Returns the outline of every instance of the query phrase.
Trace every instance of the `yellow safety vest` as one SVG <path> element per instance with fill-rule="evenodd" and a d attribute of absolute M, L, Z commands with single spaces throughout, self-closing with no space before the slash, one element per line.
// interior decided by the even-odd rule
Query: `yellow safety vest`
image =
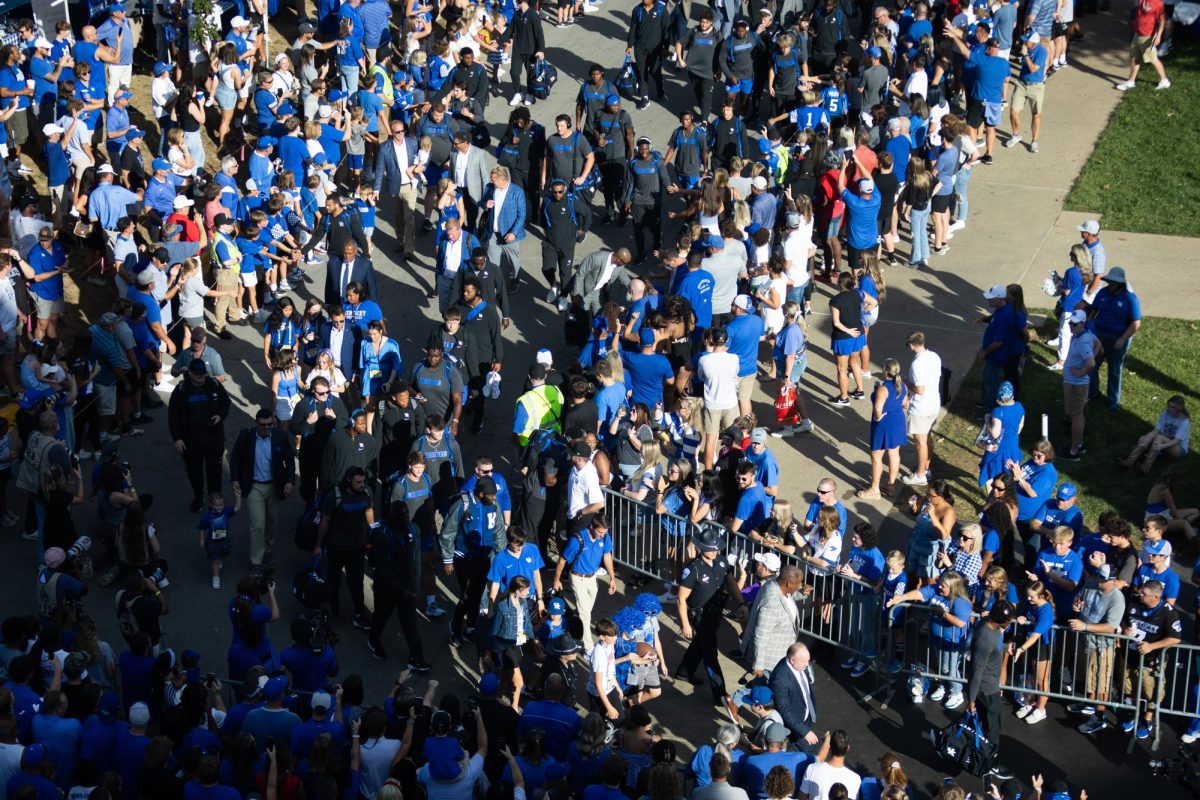
<path fill-rule="evenodd" d="M 546 385 L 532 387 L 518 399 L 518 405 L 526 410 L 526 419 L 524 427 L 517 435 L 518 441 L 522 446 L 526 445 L 533 433 L 540 429 L 549 429 L 557 432 L 561 431 L 560 420 L 565 397 L 558 387 Z"/>
<path fill-rule="evenodd" d="M 389 110 L 395 99 L 394 85 L 392 80 L 384 68 L 377 64 L 374 64 L 369 72 L 377 75 L 377 86 L 381 89 L 380 94 L 386 106 Z"/>
<path fill-rule="evenodd" d="M 240 264 L 243 258 L 240 251 L 232 240 L 219 231 L 215 231 L 210 248 L 210 257 L 214 270 L 229 269 L 240 271 Z M 229 261 L 233 262 L 233 266 L 227 268 L 217 254 L 217 244 L 224 242 L 230 255 Z"/>

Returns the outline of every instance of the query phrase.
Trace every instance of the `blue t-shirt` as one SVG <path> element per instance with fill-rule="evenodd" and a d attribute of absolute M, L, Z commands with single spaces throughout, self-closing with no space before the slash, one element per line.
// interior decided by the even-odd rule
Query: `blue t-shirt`
<path fill-rule="evenodd" d="M 935 167 L 937 174 L 937 185 L 936 196 L 950 195 L 953 191 L 955 178 L 959 165 L 959 150 L 952 145 L 946 144 L 936 158 Z"/>
<path fill-rule="evenodd" d="M 623 383 L 615 383 L 601 388 L 595 397 L 601 430 L 607 434 L 608 429 L 612 422 L 616 418 L 618 410 L 623 407 L 627 407 L 626 398 L 626 389 Z"/>
<path fill-rule="evenodd" d="M 881 203 L 881 199 L 878 192 L 874 192 L 867 198 L 860 197 L 847 189 L 844 189 L 841 196 L 850 212 L 848 240 L 851 246 L 860 250 L 874 248 L 878 238 L 878 216 Z"/>
<path fill-rule="evenodd" d="M 930 634 L 932 642 L 943 649 L 961 651 L 965 649 L 965 645 L 970 629 L 969 625 L 972 609 L 970 601 L 963 597 L 946 598 L 938 593 L 938 586 L 921 587 L 920 592 L 923 599 L 929 605 L 944 609 L 961 621 L 969 624 L 959 627 L 946 622 L 944 617 L 935 613 L 930 619 Z"/>
<path fill-rule="evenodd" d="M 1020 58 L 1020 80 L 1026 83 L 1044 83 L 1046 76 L 1047 50 L 1039 43 L 1034 49 Z M 1035 70 L 1030 70 L 1026 55 L 1029 61 L 1034 62 Z"/>
<path fill-rule="evenodd" d="M 772 357 L 781 370 L 788 355 L 800 355 L 806 351 L 806 342 L 803 332 L 798 324 L 790 323 L 784 327 L 776 337 L 772 352 Z M 789 376 L 781 376 L 782 379 Z"/>
<path fill-rule="evenodd" d="M 361 89 L 358 94 L 359 105 L 364 109 L 364 121 L 367 127 L 367 131 L 371 133 L 375 133 L 379 131 L 379 119 L 378 115 L 383 106 L 383 101 L 378 95 L 371 91 L 365 89 Z"/>
<path fill-rule="evenodd" d="M 1027 634 L 1037 633 L 1041 637 L 1040 644 L 1044 645 L 1044 649 L 1040 649 L 1040 655 L 1045 656 L 1039 660 L 1047 660 L 1050 656 L 1049 647 L 1053 644 L 1055 636 L 1054 626 L 1055 612 L 1049 603 L 1037 607 L 1027 603 L 1024 610 L 1024 614 L 1030 621 L 1030 629 Z"/>
<path fill-rule="evenodd" d="M 991 364 L 1001 365 L 1006 362 L 1010 354 L 1008 346 L 1009 333 L 1017 324 L 1015 307 L 1007 303 L 995 310 L 985 330 L 982 347 L 986 348 L 999 341 L 1001 346 L 987 354 L 986 359 Z"/>
<path fill-rule="evenodd" d="M 1138 569 L 1132 582 L 1135 589 L 1150 580 L 1160 581 L 1163 585 L 1162 598 L 1168 602 L 1174 603 L 1178 598 L 1181 587 L 1181 580 L 1171 568 L 1161 573 L 1155 571 L 1151 564 L 1142 564 Z"/>
<path fill-rule="evenodd" d="M 1082 278 L 1080 270 L 1077 266 L 1072 266 L 1064 273 L 1062 281 L 1062 287 L 1064 294 L 1062 303 L 1065 314 L 1075 309 L 1076 305 L 1083 300 L 1085 288 L 1082 283 Z"/>
<path fill-rule="evenodd" d="M 990 103 L 1001 104 L 1004 84 L 1009 74 L 1009 65 L 1007 60 L 999 56 L 990 56 L 986 54 L 985 48 L 977 48 L 972 52 L 969 62 L 975 66 L 975 78 L 971 91 L 974 98 Z"/>
<path fill-rule="evenodd" d="M 773 487 L 779 484 L 780 471 L 778 463 L 773 453 L 768 449 L 764 449 L 761 454 L 755 454 L 753 447 L 745 453 L 745 459 L 756 466 L 755 480 L 764 487 Z M 768 494 L 768 500 L 772 499 Z"/>
<path fill-rule="evenodd" d="M 1126 289 L 1115 293 L 1110 286 L 1105 285 L 1097 293 L 1092 302 L 1092 307 L 1095 312 L 1091 325 L 1097 335 L 1111 338 L 1120 337 L 1131 323 L 1142 318 L 1139 301 L 1136 295 Z"/>
<path fill-rule="evenodd" d="M 712 326 L 712 295 L 714 284 L 714 277 L 704 269 L 688 270 L 680 282 L 677 294 L 689 301 L 696 318 L 696 327 L 706 329 Z"/>
<path fill-rule="evenodd" d="M 728 337 L 727 350 L 737 356 L 739 361 L 739 378 L 755 375 L 757 368 L 757 359 L 760 341 L 765 333 L 765 326 L 762 318 L 757 315 L 747 313 L 735 316 L 726 327 Z"/>
<path fill-rule="evenodd" d="M 1053 464 L 1045 463 L 1039 466 L 1035 465 L 1031 458 L 1022 465 L 1022 473 L 1021 478 L 1029 483 L 1034 492 L 1034 496 L 1027 496 L 1023 490 L 1016 490 L 1018 509 L 1017 521 L 1028 521 L 1041 507 L 1052 494 L 1058 478 L 1057 471 Z"/>
<path fill-rule="evenodd" d="M 1068 550 L 1066 554 L 1061 556 L 1052 551 L 1040 553 L 1034 571 L 1044 582 L 1050 592 L 1059 618 L 1071 617 L 1073 599 L 1083 575 L 1083 561 L 1075 550 Z M 1064 589 L 1046 576 L 1050 575 L 1064 578 L 1076 584 L 1074 589 Z"/>
<path fill-rule="evenodd" d="M 669 360 L 665 355 L 628 352 L 621 354 L 626 372 L 626 383 L 632 392 L 633 403 L 642 403 L 652 410 L 663 401 L 663 382 L 674 380 L 674 373 Z"/>
<path fill-rule="evenodd" d="M 743 522 L 740 530 L 745 533 L 758 528 L 768 518 L 771 508 L 770 499 L 761 485 L 757 483 L 744 490 L 738 500 L 735 517 Z"/>
<path fill-rule="evenodd" d="M 1068 508 L 1059 508 L 1060 501 L 1056 499 L 1051 499 L 1046 501 L 1033 517 L 1042 524 L 1045 529 L 1042 534 L 1042 550 L 1049 550 L 1054 547 L 1050 535 L 1056 527 L 1064 525 L 1071 528 L 1075 534 L 1075 541 L 1078 542 L 1083 529 L 1083 517 L 1082 513 L 1077 505 L 1073 505 Z"/>
<path fill-rule="evenodd" d="M 0 67 L 0 87 L 12 91 L 24 91 L 26 87 L 26 77 L 19 65 Z M 29 108 L 31 103 L 30 96 L 21 95 L 16 97 L 18 110 Z M 12 102 L 12 98 L 6 98 L 5 105 Z"/>
<path fill-rule="evenodd" d="M 817 524 L 817 520 L 820 510 L 823 507 L 819 499 L 811 502 L 805 518 L 805 522 L 807 526 L 813 526 Z M 836 501 L 833 507 L 839 512 L 839 521 L 838 534 L 844 537 L 846 532 L 848 516 L 845 506 L 839 501 Z"/>
<path fill-rule="evenodd" d="M 56 268 L 66 264 L 66 256 L 62 245 L 56 241 L 51 241 L 51 250 L 47 251 L 40 243 L 31 248 L 26 260 L 37 275 L 54 272 Z M 46 300 L 58 300 L 63 298 L 64 286 L 62 274 L 58 276 L 29 284 L 31 291 L 38 296 Z"/>
<path fill-rule="evenodd" d="M 890 138 L 884 149 L 894 157 L 894 173 L 901 184 L 905 183 L 907 176 L 907 170 L 913 146 L 912 141 L 908 136 L 901 135 Z"/>

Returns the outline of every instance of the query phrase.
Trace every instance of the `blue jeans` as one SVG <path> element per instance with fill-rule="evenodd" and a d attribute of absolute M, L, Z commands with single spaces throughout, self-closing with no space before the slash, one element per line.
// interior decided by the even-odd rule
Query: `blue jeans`
<path fill-rule="evenodd" d="M 983 384 L 981 401 L 986 411 L 990 411 L 995 405 L 997 392 L 1004 375 L 1004 364 L 985 360 L 982 369 Z"/>
<path fill-rule="evenodd" d="M 1096 334 L 1104 349 L 1104 354 L 1102 359 L 1098 361 L 1090 376 L 1089 399 L 1099 394 L 1099 374 L 1102 364 L 1107 364 L 1107 397 L 1110 409 L 1116 409 L 1119 405 L 1121 395 L 1123 362 L 1132 340 L 1132 336 L 1120 349 L 1116 345 L 1117 337 L 1101 334 Z"/>
<path fill-rule="evenodd" d="M 912 235 L 912 250 L 909 261 L 910 265 L 929 261 L 930 251 L 927 233 L 927 226 L 930 215 L 930 207 L 928 203 L 924 210 L 911 209 L 910 220 Z"/>
<path fill-rule="evenodd" d="M 352 66 L 340 66 L 340 71 L 342 76 L 343 88 L 347 95 L 352 98 L 356 96 L 358 91 L 360 72 L 359 66 L 356 64 Z"/>
<path fill-rule="evenodd" d="M 189 152 L 195 164 L 195 168 L 198 174 L 205 166 L 206 157 L 201 130 L 189 132 L 185 131 L 184 140 L 188 147 Z M 299 180 L 302 176 L 295 176 Z"/>
<path fill-rule="evenodd" d="M 942 683 L 950 694 L 961 694 L 963 690 L 962 671 L 962 653 L 957 651 L 943 648 L 934 643 L 933 648 L 937 658 L 937 672 L 941 675 L 947 676 L 951 680 L 943 680 Z"/>
<path fill-rule="evenodd" d="M 969 208 L 969 200 L 968 189 L 973 170 L 973 168 L 960 169 L 956 174 L 954 185 L 954 191 L 957 198 L 957 208 L 954 221 L 966 221 L 968 216 Z"/>

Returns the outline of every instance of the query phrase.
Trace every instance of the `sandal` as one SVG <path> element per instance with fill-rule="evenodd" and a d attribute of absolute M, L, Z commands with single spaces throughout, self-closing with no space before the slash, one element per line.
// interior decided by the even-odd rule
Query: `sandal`
<path fill-rule="evenodd" d="M 860 489 L 855 492 L 855 497 L 864 500 L 878 500 L 882 498 L 882 495 L 878 492 L 870 492 Z"/>

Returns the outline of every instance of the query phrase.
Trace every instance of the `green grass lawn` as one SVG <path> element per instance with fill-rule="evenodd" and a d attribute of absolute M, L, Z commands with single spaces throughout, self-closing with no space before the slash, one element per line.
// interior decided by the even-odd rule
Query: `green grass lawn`
<path fill-rule="evenodd" d="M 1200 75 L 1200 47 L 1189 41 L 1176 46 L 1163 62 L 1173 86 L 1168 90 L 1155 92 L 1156 74 L 1148 64 L 1140 72 L 1137 86 L 1125 93 L 1064 204 L 1068 210 L 1101 213 L 1106 229 L 1146 233 L 1200 236 L 1200 175 L 1197 171 L 1200 155 Z"/>
<path fill-rule="evenodd" d="M 1140 523 L 1145 497 L 1155 478 L 1169 462 L 1161 459 L 1150 476 L 1121 468 L 1117 461 L 1127 455 L 1137 437 L 1151 428 L 1171 396 L 1182 393 L 1194 418 L 1200 413 L 1200 386 L 1194 379 L 1195 343 L 1200 335 L 1199 323 L 1175 319 L 1146 318 L 1125 360 L 1121 408 L 1113 413 L 1101 399 L 1089 403 L 1085 441 L 1087 452 L 1079 462 L 1055 461 L 1061 480 L 1071 480 L 1078 485 L 1086 524 L 1093 527 L 1100 512 L 1114 507 L 1127 519 Z M 960 519 L 974 519 L 983 496 L 977 485 L 979 453 L 973 442 L 982 424 L 973 419 L 980 388 L 980 369 L 975 367 L 965 379 L 937 432 L 934 474 L 949 479 L 957 495 Z M 1043 343 L 1035 343 L 1024 374 L 1020 398 L 1026 409 L 1026 420 L 1020 443 L 1025 454 L 1040 437 L 1042 413 L 1049 414 L 1050 439 L 1059 453 L 1065 453 L 1070 434 L 1062 409 L 1062 374 L 1046 369 L 1054 360 L 1054 351 Z M 1200 501 L 1200 469 L 1194 470 L 1176 496 L 1181 505 L 1194 506 Z M 1054 335 L 1054 331 L 1042 330 L 1045 339 Z"/>

